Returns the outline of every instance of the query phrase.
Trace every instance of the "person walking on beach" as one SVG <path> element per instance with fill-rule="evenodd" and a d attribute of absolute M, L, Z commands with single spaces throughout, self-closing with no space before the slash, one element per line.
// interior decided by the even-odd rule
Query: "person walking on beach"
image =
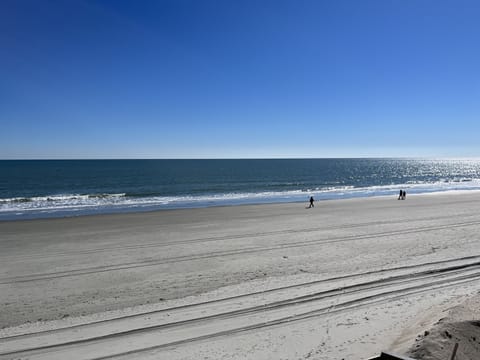
<path fill-rule="evenodd" d="M 314 206 L 314 200 L 313 196 L 311 196 L 309 201 L 310 203 L 308 207 L 309 208 L 315 207 Z"/>
<path fill-rule="evenodd" d="M 398 201 L 399 200 L 401 200 L 403 196 L 403 190 L 401 189 L 399 193 Z"/>

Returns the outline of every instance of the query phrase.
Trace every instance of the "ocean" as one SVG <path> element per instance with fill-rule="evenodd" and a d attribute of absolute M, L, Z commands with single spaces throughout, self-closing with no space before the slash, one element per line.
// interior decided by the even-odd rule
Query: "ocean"
<path fill-rule="evenodd" d="M 480 160 L 361 159 L 242 159 L 229 160 L 0 160 L 0 220 L 24 219 L 71 216 L 102 213 L 135 212 L 164 209 L 290 202 L 307 202 L 311 195 L 318 201 L 332 199 L 378 196 L 397 196 L 399 189 L 405 189 L 407 194 L 480 189 Z"/>

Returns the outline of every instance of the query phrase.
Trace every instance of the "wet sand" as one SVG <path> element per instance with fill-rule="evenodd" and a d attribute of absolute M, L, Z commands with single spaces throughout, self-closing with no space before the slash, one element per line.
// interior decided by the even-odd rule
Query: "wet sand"
<path fill-rule="evenodd" d="M 405 354 L 417 337 L 443 317 L 451 307 L 473 298 L 480 289 L 480 192 L 408 196 L 405 201 L 386 197 L 315 202 L 315 208 L 306 209 L 307 203 L 224 207 L 6 222 L 0 222 L 0 358 L 64 359 L 125 358 L 168 359 L 364 359 L 386 349 Z"/>

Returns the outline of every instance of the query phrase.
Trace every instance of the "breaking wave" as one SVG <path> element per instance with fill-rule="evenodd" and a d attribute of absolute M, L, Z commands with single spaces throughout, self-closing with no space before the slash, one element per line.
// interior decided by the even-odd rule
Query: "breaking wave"
<path fill-rule="evenodd" d="M 401 187 L 411 194 L 429 193 L 451 191 L 480 190 L 480 179 L 459 179 L 452 181 L 443 180 L 430 183 L 410 183 L 363 187 L 343 186 L 332 186 L 280 191 L 246 192 L 216 193 L 193 195 L 166 196 L 151 194 L 132 194 L 124 193 L 108 194 L 104 193 L 96 194 L 54 194 L 46 196 L 24 197 L 19 197 L 0 199 L 0 219 L 9 219 L 66 216 L 102 213 L 125 212 L 179 208 L 188 208 L 233 205 L 290 202 L 306 201 L 309 196 L 313 196 L 318 200 L 326 200 L 361 197 L 396 195 Z"/>

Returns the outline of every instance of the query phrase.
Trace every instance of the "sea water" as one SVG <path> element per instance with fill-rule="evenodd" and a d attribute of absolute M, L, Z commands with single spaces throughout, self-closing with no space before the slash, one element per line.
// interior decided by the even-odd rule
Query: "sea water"
<path fill-rule="evenodd" d="M 218 160 L 0 160 L 0 220 L 67 216 L 102 213 L 132 212 L 163 209 L 307 201 L 311 195 L 317 200 L 378 196 L 395 196 L 401 188 L 410 193 L 424 193 L 457 190 L 480 190 L 480 160 L 364 159 L 258 159 Z"/>

